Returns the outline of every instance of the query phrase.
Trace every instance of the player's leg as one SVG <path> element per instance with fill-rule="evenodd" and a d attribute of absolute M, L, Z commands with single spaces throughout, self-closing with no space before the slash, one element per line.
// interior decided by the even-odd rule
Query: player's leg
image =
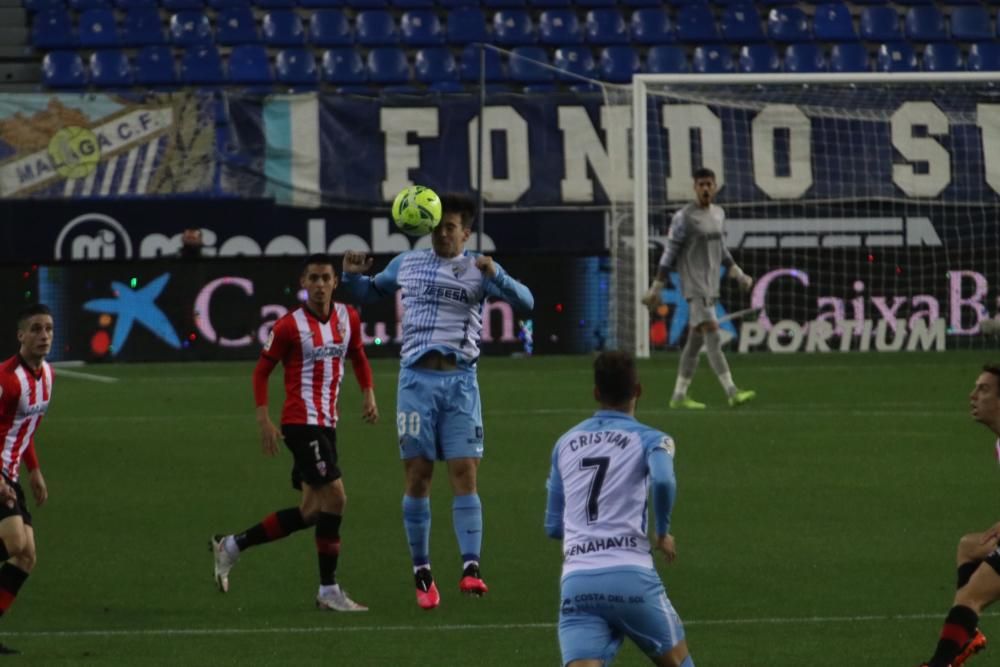
<path fill-rule="evenodd" d="M 352 600 L 336 581 L 336 575 L 341 549 L 340 529 L 346 504 L 346 494 L 342 477 L 320 487 L 304 487 L 304 505 L 308 494 L 310 503 L 318 507 L 315 525 L 315 537 L 320 577 L 320 585 L 316 600 L 318 608 L 338 611 L 359 612 L 368 610 L 368 608 Z"/>
<path fill-rule="evenodd" d="M 432 578 L 429 554 L 429 546 L 431 522 L 430 497 L 430 486 L 433 474 L 433 461 L 418 456 L 404 460 L 405 492 L 403 499 L 403 520 L 412 561 L 417 602 L 420 607 L 426 610 L 432 609 L 440 604 L 440 594 Z"/>
<path fill-rule="evenodd" d="M 731 406 L 739 406 L 753 399 L 756 394 L 751 390 L 740 391 L 733 381 L 729 365 L 723 351 L 720 331 L 716 311 L 716 300 L 702 301 L 697 309 L 692 308 L 692 312 L 698 310 L 701 321 L 698 326 L 702 332 L 706 354 L 710 365 L 724 390 Z"/>
<path fill-rule="evenodd" d="M 0 616 L 5 615 L 12 605 L 35 564 L 35 547 L 33 531 L 30 526 L 30 514 L 23 505 L 23 495 L 18 487 L 18 502 L 13 508 L 3 507 L 3 513 L 7 514 L 0 522 L 0 558 L 4 561 L 0 568 Z M 0 655 L 12 655 L 20 652 L 0 643 Z M 26 516 L 9 513 L 19 511 L 20 507 L 24 509 Z"/>
<path fill-rule="evenodd" d="M 702 331 L 695 324 L 696 320 L 689 320 L 693 323 L 688 330 L 688 336 L 680 357 L 675 385 L 670 404 L 670 408 L 705 409 L 705 404 L 695 401 L 687 396 L 687 392 L 700 360 L 700 350 L 704 342 Z M 693 299 L 689 302 L 689 315 L 694 316 L 694 309 L 697 299 Z"/>
<path fill-rule="evenodd" d="M 957 577 L 957 589 L 964 587 L 968 582 L 972 575 L 986 557 L 997 548 L 999 542 L 996 538 L 989 540 L 984 544 L 982 540 L 984 533 L 970 533 L 962 536 L 959 541 L 956 555 Z"/>

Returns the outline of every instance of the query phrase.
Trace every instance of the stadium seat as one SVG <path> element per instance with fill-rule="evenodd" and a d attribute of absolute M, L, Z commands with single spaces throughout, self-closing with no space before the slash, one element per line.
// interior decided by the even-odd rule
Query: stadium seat
<path fill-rule="evenodd" d="M 318 84 L 318 72 L 316 62 L 312 50 L 303 48 L 287 48 L 279 51 L 275 57 L 275 72 L 278 83 L 291 87 L 295 90 L 308 90 L 316 88 Z"/>
<path fill-rule="evenodd" d="M 784 43 L 797 42 L 809 42 L 812 38 L 809 23 L 805 13 L 797 7 L 772 8 L 768 14 L 768 39 Z"/>
<path fill-rule="evenodd" d="M 816 43 L 791 44 L 786 48 L 783 62 L 785 71 L 793 73 L 813 73 L 826 71 L 826 61 L 820 48 Z"/>
<path fill-rule="evenodd" d="M 207 0 L 208 6 L 217 11 L 235 7 L 248 7 L 252 6 L 250 0 Z"/>
<path fill-rule="evenodd" d="M 865 7 L 862 11 L 860 17 L 860 30 L 862 39 L 867 41 L 886 42 L 898 41 L 902 37 L 899 26 L 899 17 L 894 7 L 888 6 L 876 6 L 872 7 Z"/>
<path fill-rule="evenodd" d="M 925 45 L 921 62 L 924 70 L 934 72 L 947 72 L 962 71 L 964 67 L 961 52 L 957 45 L 952 42 L 938 42 Z"/>
<path fill-rule="evenodd" d="M 215 38 L 216 43 L 229 46 L 255 43 L 260 41 L 257 29 L 257 25 L 252 10 L 248 7 L 233 7 L 221 10 L 217 15 Z"/>
<path fill-rule="evenodd" d="M 528 0 L 527 5 L 532 8 L 543 9 L 566 8 L 574 7 L 572 0 Z"/>
<path fill-rule="evenodd" d="M 585 9 L 607 8 L 616 6 L 615 0 L 575 0 L 575 5 L 580 8 Z"/>
<path fill-rule="evenodd" d="M 660 0 L 623 0 L 624 7 L 637 8 L 649 8 L 651 7 L 662 8 L 663 4 Z"/>
<path fill-rule="evenodd" d="M 911 45 L 905 42 L 896 42 L 879 45 L 876 66 L 878 71 L 887 72 L 913 72 L 919 69 L 916 55 Z"/>
<path fill-rule="evenodd" d="M 69 8 L 79 13 L 92 9 L 110 9 L 111 7 L 109 0 L 67 0 L 67 4 Z"/>
<path fill-rule="evenodd" d="M 461 80 L 475 82 L 480 79 L 480 52 L 482 51 L 485 57 L 485 78 L 487 82 L 492 83 L 506 81 L 507 79 L 501 62 L 500 53 L 493 49 L 482 49 L 476 43 L 465 46 L 462 52 L 459 65 Z"/>
<path fill-rule="evenodd" d="M 448 43 L 459 45 L 476 42 L 486 42 L 490 39 L 486 29 L 485 17 L 479 7 L 463 7 L 451 10 L 448 14 L 446 30 Z"/>
<path fill-rule="evenodd" d="M 528 45 L 536 43 L 537 39 L 534 26 L 530 15 L 526 10 L 518 9 L 504 9 L 496 12 L 493 21 L 493 27 L 494 41 L 497 45 L 504 46 Z"/>
<path fill-rule="evenodd" d="M 628 28 L 620 11 L 613 8 L 598 8 L 587 12 L 585 24 L 585 35 L 588 43 L 598 45 L 613 45 L 629 43 L 629 37 Z"/>
<path fill-rule="evenodd" d="M 710 43 L 719 42 L 720 36 L 711 10 L 707 5 L 697 4 L 681 7 L 677 14 L 676 25 L 677 39 L 682 42 L 693 43 Z"/>
<path fill-rule="evenodd" d="M 435 5 L 434 0 L 390 0 L 390 4 L 393 8 L 405 10 L 414 9 L 433 9 Z"/>
<path fill-rule="evenodd" d="M 396 45 L 399 41 L 399 35 L 393 16 L 388 11 L 380 10 L 364 10 L 356 14 L 355 19 L 356 40 L 360 44 L 370 46 Z"/>
<path fill-rule="evenodd" d="M 658 45 L 650 48 L 647 53 L 646 60 L 646 71 L 650 73 L 690 73 L 690 67 L 685 50 L 681 47 L 665 45 Z"/>
<path fill-rule="evenodd" d="M 630 83 L 634 74 L 641 71 L 641 64 L 638 52 L 632 46 L 610 46 L 602 49 L 598 62 L 598 73 L 601 80 L 613 83 Z"/>
<path fill-rule="evenodd" d="M 445 33 L 435 11 L 423 9 L 416 9 L 405 12 L 401 17 L 400 24 L 403 44 L 407 46 L 435 46 L 443 44 L 445 40 Z"/>
<path fill-rule="evenodd" d="M 124 11 L 130 11 L 136 9 L 159 9 L 156 0 L 115 0 L 114 4 L 117 9 Z"/>
<path fill-rule="evenodd" d="M 743 44 L 764 41 L 765 37 L 761 22 L 761 17 L 753 4 L 740 4 L 726 7 L 723 12 L 720 21 L 720 30 L 724 41 Z"/>
<path fill-rule="evenodd" d="M 285 9 L 295 9 L 295 4 L 294 0 L 254 0 L 254 3 L 257 8 L 268 11 L 270 10 Z"/>
<path fill-rule="evenodd" d="M 83 12 L 80 16 L 78 30 L 80 47 L 101 49 L 99 48 L 116 47 L 120 44 L 118 35 L 116 19 L 112 9 L 90 9 Z"/>
<path fill-rule="evenodd" d="M 547 50 L 541 47 L 533 46 L 521 46 L 513 49 L 508 59 L 508 70 L 510 80 L 517 83 L 526 84 L 545 84 L 552 83 L 555 79 L 555 71 L 540 64 L 551 65 Z"/>
<path fill-rule="evenodd" d="M 91 54 L 89 65 L 91 83 L 100 88 L 124 88 L 131 87 L 133 82 L 133 76 L 128 57 L 123 51 L 115 49 L 96 51 Z"/>
<path fill-rule="evenodd" d="M 813 17 L 814 36 L 816 40 L 824 42 L 853 41 L 857 40 L 858 36 L 854 26 L 851 12 L 847 5 L 841 2 L 831 2 L 817 6 Z"/>
<path fill-rule="evenodd" d="M 490 9 L 503 9 L 524 8 L 526 5 L 526 0 L 482 0 L 482 7 Z"/>
<path fill-rule="evenodd" d="M 479 7 L 480 3 L 476 0 L 440 0 L 436 3 L 447 10 L 456 9 L 462 7 Z"/>
<path fill-rule="evenodd" d="M 728 45 L 714 45 L 710 46 L 699 46 L 695 48 L 692 58 L 693 71 L 697 73 L 732 73 L 734 69 L 732 54 Z"/>
<path fill-rule="evenodd" d="M 458 66 L 449 49 L 445 48 L 426 48 L 416 51 L 414 62 L 414 71 L 416 80 L 426 84 L 432 84 L 442 82 L 458 82 Z"/>
<path fill-rule="evenodd" d="M 1000 71 L 1000 43 L 990 41 L 972 44 L 969 49 L 966 65 L 968 70 L 973 71 Z"/>
<path fill-rule="evenodd" d="M 135 8 L 125 12 L 122 24 L 120 39 L 123 45 L 129 47 L 138 47 L 147 45 L 166 44 L 166 39 L 158 10 L 151 8 Z"/>
<path fill-rule="evenodd" d="M 343 0 L 298 0 L 298 5 L 305 9 L 318 9 L 343 8 L 347 3 Z"/>
<path fill-rule="evenodd" d="M 66 5 L 64 0 L 22 0 L 22 5 L 25 10 L 32 14 L 52 10 L 66 10 Z M 155 0 L 152 0 L 155 4 Z"/>
<path fill-rule="evenodd" d="M 951 34 L 953 39 L 960 41 L 979 42 L 993 39 L 994 34 L 991 25 L 990 14 L 986 8 L 980 5 L 954 7 L 950 13 Z"/>
<path fill-rule="evenodd" d="M 271 47 L 289 47 L 302 46 L 305 41 L 305 31 L 301 20 L 298 14 L 291 10 L 274 10 L 264 14 L 261 23 L 264 44 Z"/>
<path fill-rule="evenodd" d="M 77 42 L 76 34 L 70 14 L 64 9 L 52 9 L 35 14 L 32 20 L 31 43 L 37 48 L 47 50 L 53 50 L 76 47 Z M 53 67 L 62 67 L 64 61 L 61 56 Z M 56 70 L 61 74 L 64 70 Z"/>
<path fill-rule="evenodd" d="M 43 78 L 44 85 L 49 88 L 79 88 L 87 85 L 87 76 L 83 61 L 78 52 L 66 51 L 52 51 L 45 55 L 42 62 Z"/>
<path fill-rule="evenodd" d="M 134 65 L 135 84 L 143 86 L 169 87 L 175 84 L 177 80 L 174 59 L 170 48 L 162 45 L 152 45 L 141 48 L 135 56 Z"/>
<path fill-rule="evenodd" d="M 171 16 L 170 25 L 171 42 L 177 46 L 195 46 L 211 44 L 213 36 L 211 25 L 207 16 L 203 12 L 189 11 L 182 11 Z"/>
<path fill-rule="evenodd" d="M 548 45 L 571 45 L 583 43 L 583 35 L 575 10 L 563 9 L 553 9 L 541 12 L 538 21 L 539 42 Z"/>
<path fill-rule="evenodd" d="M 367 83 L 367 72 L 359 52 L 352 48 L 337 48 L 327 50 L 323 53 L 321 70 L 323 81 L 337 85 L 357 85 Z"/>
<path fill-rule="evenodd" d="M 205 8 L 202 0 L 161 0 L 161 7 L 170 12 L 176 12 L 188 10 L 192 10 L 201 11 Z"/>
<path fill-rule="evenodd" d="M 181 58 L 181 83 L 188 85 L 222 85 L 225 81 L 221 58 L 217 49 L 213 46 L 197 46 L 186 49 Z"/>
<path fill-rule="evenodd" d="M 564 46 L 556 49 L 553 62 L 555 67 L 566 72 L 560 76 L 565 81 L 571 83 L 582 83 L 579 79 L 571 75 L 576 75 L 588 78 L 594 78 L 595 72 L 595 63 L 590 48 L 582 46 Z"/>
<path fill-rule="evenodd" d="M 669 16 L 665 10 L 661 8 L 648 7 L 635 10 L 632 14 L 630 23 L 631 27 L 631 38 L 633 42 L 646 45 L 656 45 L 673 43 L 676 39 Z"/>
<path fill-rule="evenodd" d="M 410 70 L 405 51 L 398 47 L 381 47 L 370 50 L 367 60 L 368 77 L 371 82 L 385 85 L 396 84 L 406 84 L 410 79 Z"/>
<path fill-rule="evenodd" d="M 843 43 L 833 45 L 830 54 L 829 66 L 831 72 L 858 72 L 871 71 L 868 52 L 865 46 L 860 43 Z"/>
<path fill-rule="evenodd" d="M 920 42 L 948 41 L 949 37 L 944 17 L 940 10 L 935 5 L 922 5 L 909 8 L 904 19 L 904 33 L 907 39 Z"/>
<path fill-rule="evenodd" d="M 338 9 L 315 10 L 310 17 L 310 44 L 323 47 L 348 46 L 354 43 L 353 32 L 349 21 L 345 13 Z"/>
<path fill-rule="evenodd" d="M 386 9 L 388 6 L 388 0 L 346 0 L 345 4 L 353 9 L 357 10 Z"/>
<path fill-rule="evenodd" d="M 270 61 L 266 49 L 258 44 L 242 44 L 234 47 L 230 54 L 228 64 L 228 80 L 233 84 L 255 86 L 272 84 L 274 79 L 272 74 Z"/>
<path fill-rule="evenodd" d="M 739 71 L 746 73 L 773 73 L 781 71 L 781 65 L 779 57 L 774 48 L 767 44 L 756 44 L 741 47 L 738 60 Z"/>

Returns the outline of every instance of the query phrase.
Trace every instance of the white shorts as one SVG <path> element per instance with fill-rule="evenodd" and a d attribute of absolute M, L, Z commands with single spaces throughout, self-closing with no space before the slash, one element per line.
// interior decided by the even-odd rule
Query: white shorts
<path fill-rule="evenodd" d="M 718 319 L 716 311 L 718 306 L 718 299 L 707 297 L 696 297 L 687 300 L 688 306 L 688 321 L 690 326 L 694 327 L 706 322 L 717 322 Z"/>

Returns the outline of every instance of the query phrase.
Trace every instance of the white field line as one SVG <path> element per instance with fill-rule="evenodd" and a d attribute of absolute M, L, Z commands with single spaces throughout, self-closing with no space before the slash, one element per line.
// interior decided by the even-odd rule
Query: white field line
<path fill-rule="evenodd" d="M 116 383 L 120 380 L 115 377 L 94 374 L 71 370 L 64 368 L 57 368 L 56 375 L 60 378 L 66 377 L 71 378 L 104 383 Z"/>

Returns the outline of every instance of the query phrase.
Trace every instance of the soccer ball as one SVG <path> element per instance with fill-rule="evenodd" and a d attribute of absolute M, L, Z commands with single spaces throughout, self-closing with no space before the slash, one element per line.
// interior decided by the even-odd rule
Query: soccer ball
<path fill-rule="evenodd" d="M 424 235 L 432 231 L 439 224 L 441 217 L 441 203 L 437 194 L 429 188 L 418 185 L 414 185 L 403 190 L 396 196 L 391 209 L 393 219 L 400 230 L 409 235 L 418 236 Z"/>

